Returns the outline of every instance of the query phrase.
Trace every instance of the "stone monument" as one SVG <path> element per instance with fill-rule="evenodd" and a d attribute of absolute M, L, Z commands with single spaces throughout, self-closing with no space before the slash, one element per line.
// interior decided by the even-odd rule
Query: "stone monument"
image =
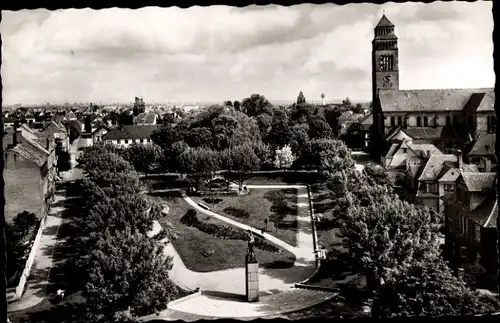
<path fill-rule="evenodd" d="M 254 252 L 255 239 L 251 231 L 248 229 L 249 237 L 248 248 L 245 261 L 246 287 L 246 298 L 248 302 L 253 302 L 259 300 L 259 265 Z"/>

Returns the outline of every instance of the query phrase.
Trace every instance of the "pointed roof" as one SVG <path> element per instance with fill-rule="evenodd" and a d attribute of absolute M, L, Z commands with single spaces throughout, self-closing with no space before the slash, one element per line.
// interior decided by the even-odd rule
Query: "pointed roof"
<path fill-rule="evenodd" d="M 383 15 L 376 27 L 376 28 L 381 27 L 394 27 L 394 24 L 391 23 L 385 15 L 384 13 Z"/>

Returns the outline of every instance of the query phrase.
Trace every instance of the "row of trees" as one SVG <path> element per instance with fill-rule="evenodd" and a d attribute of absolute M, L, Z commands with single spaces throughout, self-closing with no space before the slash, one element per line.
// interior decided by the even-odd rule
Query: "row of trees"
<path fill-rule="evenodd" d="M 355 270 L 364 274 L 367 279 L 367 286 L 373 297 L 372 315 L 378 317 L 403 316 L 430 316 L 486 313 L 500 309 L 496 298 L 482 295 L 468 288 L 463 281 L 455 276 L 443 259 L 440 244 L 441 217 L 434 211 L 422 206 L 410 204 L 399 199 L 393 190 L 386 172 L 382 168 L 375 166 L 367 166 L 361 173 L 355 169 L 349 152 L 340 144 L 338 148 L 342 153 L 333 154 L 333 158 L 322 155 L 323 170 L 327 179 L 327 184 L 335 204 L 333 212 L 341 224 L 341 232 L 351 258 L 350 263 Z"/>
<path fill-rule="evenodd" d="M 87 175 L 80 183 L 83 192 L 81 216 L 75 219 L 80 244 L 84 246 L 82 250 L 86 251 L 79 259 L 78 267 L 83 268 L 85 285 L 84 294 L 89 311 L 89 320 L 103 322 L 129 320 L 164 308 L 170 299 L 176 295 L 177 289 L 169 278 L 169 270 L 172 266 L 170 257 L 166 257 L 163 252 L 164 248 L 158 237 L 149 238 L 147 234 L 152 229 L 154 220 L 161 217 L 161 206 L 151 202 L 145 195 L 141 194 L 142 190 L 138 177 L 131 164 L 121 157 L 112 147 L 96 146 L 86 149 L 78 161 Z"/>

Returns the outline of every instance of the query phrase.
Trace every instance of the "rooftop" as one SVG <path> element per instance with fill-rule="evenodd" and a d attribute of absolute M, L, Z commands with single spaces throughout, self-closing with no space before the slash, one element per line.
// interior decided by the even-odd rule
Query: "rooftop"
<path fill-rule="evenodd" d="M 103 140 L 111 140 L 134 139 L 148 139 L 157 127 L 157 125 L 124 125 L 122 126 L 118 126 L 112 130 L 107 134 L 103 138 Z"/>
<path fill-rule="evenodd" d="M 495 181 L 498 173 L 491 173 L 493 172 L 488 173 L 470 172 L 462 172 L 462 177 L 468 190 L 471 192 L 478 192 L 494 188 Z"/>

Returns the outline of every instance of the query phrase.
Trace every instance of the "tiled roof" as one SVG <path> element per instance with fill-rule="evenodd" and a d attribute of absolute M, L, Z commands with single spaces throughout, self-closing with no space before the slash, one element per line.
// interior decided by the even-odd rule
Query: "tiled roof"
<path fill-rule="evenodd" d="M 391 141 L 412 140 L 413 138 L 403 131 L 404 130 L 399 127 L 396 127 L 387 134 L 386 139 L 386 140 L 390 142 Z"/>
<path fill-rule="evenodd" d="M 482 134 L 477 138 L 472 147 L 468 155 L 495 155 L 496 134 Z"/>
<path fill-rule="evenodd" d="M 417 156 L 422 157 L 426 157 L 435 154 L 440 154 L 442 153 L 437 147 L 432 144 L 407 144 L 409 149 L 413 150 Z"/>
<path fill-rule="evenodd" d="M 461 137 L 459 133 L 455 132 L 451 126 L 441 126 L 439 127 L 419 127 L 403 129 L 401 130 L 403 131 L 414 140 L 434 140 L 445 139 L 443 140 L 450 139 L 460 139 Z"/>
<path fill-rule="evenodd" d="M 145 139 L 149 138 L 153 132 L 157 127 L 157 125 L 126 125 L 122 126 L 119 126 L 115 128 L 103 137 L 103 140 L 111 140 L 132 139 Z"/>
<path fill-rule="evenodd" d="M 71 111 L 67 113 L 66 116 L 68 119 L 71 118 L 77 118 L 75 114 L 76 113 L 74 113 Z"/>
<path fill-rule="evenodd" d="M 462 172 L 462 177 L 467 187 L 470 192 L 477 192 L 482 191 L 493 188 L 497 174 L 498 173 L 490 173 L 468 172 Z"/>
<path fill-rule="evenodd" d="M 473 93 L 490 93 L 493 89 L 479 88 L 481 89 L 438 89 L 416 90 L 380 90 L 379 98 L 383 112 L 414 112 L 425 111 L 429 112 L 444 111 L 462 111 L 466 106 Z M 482 110 L 488 107 L 487 101 L 495 98 L 491 98 L 480 104 Z"/>
<path fill-rule="evenodd" d="M 480 91 L 476 93 L 472 94 L 469 100 L 464 108 L 464 111 L 469 112 L 473 112 L 480 111 L 478 112 L 487 111 L 494 111 L 495 95 L 493 88 L 488 90 Z"/>
<path fill-rule="evenodd" d="M 391 23 L 387 17 L 386 17 L 384 13 L 383 15 L 376 27 L 394 27 L 394 24 Z"/>
<path fill-rule="evenodd" d="M 134 118 L 134 122 L 135 124 L 140 123 L 147 123 L 152 124 L 155 122 L 156 114 L 152 113 L 141 113 L 135 117 Z"/>
<path fill-rule="evenodd" d="M 498 216 L 498 205 L 497 198 L 492 194 L 486 198 L 481 204 L 472 211 L 465 214 L 466 217 L 472 220 L 478 224 L 483 227 L 490 228 L 496 228 L 496 220 Z"/>
<path fill-rule="evenodd" d="M 66 129 L 61 125 L 55 121 L 51 121 L 41 132 L 36 132 L 36 135 L 40 138 L 47 138 L 47 137 L 56 133 L 66 133 Z"/>
<path fill-rule="evenodd" d="M 49 154 L 44 154 L 37 149 L 33 149 L 33 147 L 29 145 L 25 145 L 23 142 L 23 144 L 19 144 L 14 147 L 8 149 L 7 151 L 10 151 L 19 155 L 25 159 L 31 161 L 40 167 L 43 166 L 47 159 L 48 155 Z"/>
<path fill-rule="evenodd" d="M 434 181 L 438 179 L 438 176 L 441 172 L 443 168 L 445 161 L 449 161 L 456 162 L 458 156 L 449 154 L 442 154 L 440 155 L 431 155 L 423 166 L 422 171 L 418 179 L 420 181 Z"/>

